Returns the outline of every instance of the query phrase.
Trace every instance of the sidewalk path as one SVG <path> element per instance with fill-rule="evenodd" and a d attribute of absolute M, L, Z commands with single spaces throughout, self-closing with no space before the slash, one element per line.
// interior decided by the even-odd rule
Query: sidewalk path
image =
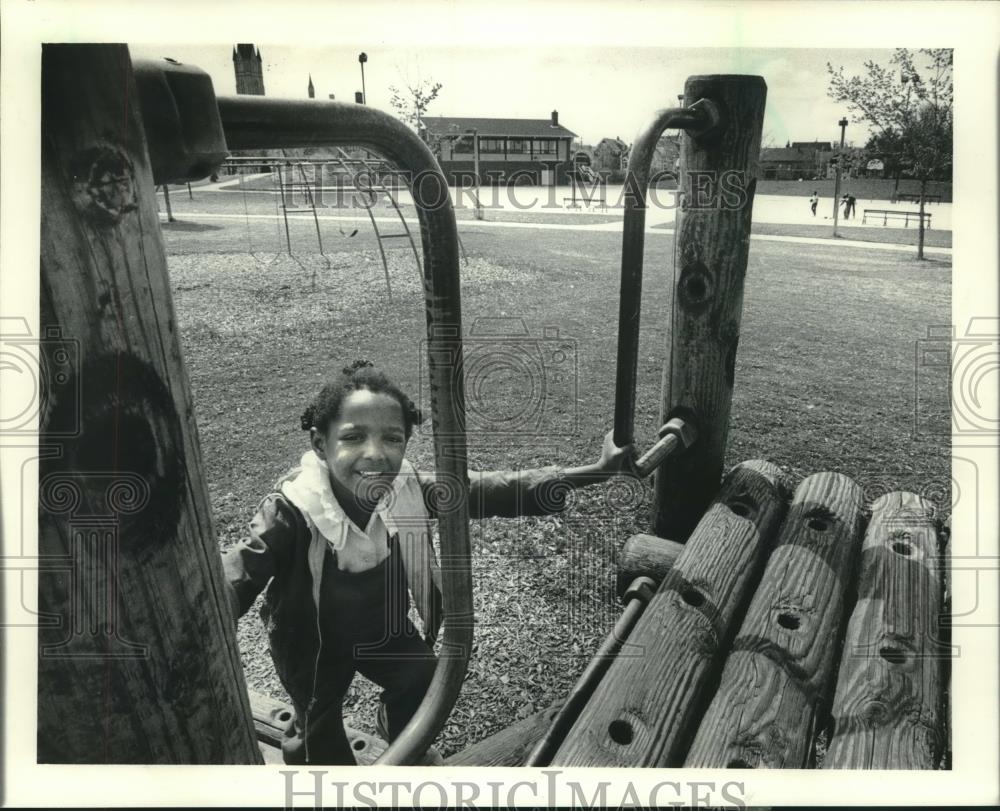
<path fill-rule="evenodd" d="M 555 230 L 621 233 L 623 228 L 621 221 L 607 223 L 579 224 L 483 221 L 461 219 L 457 223 L 460 231 L 475 228 L 499 228 Z M 915 252 L 915 246 L 895 243 L 881 243 L 843 239 L 752 234 L 750 240 L 792 243 L 871 250 L 906 252 Z M 278 220 L 282 216 L 275 214 L 235 214 L 183 211 L 185 217 L 202 219 L 245 220 L 251 219 Z M 332 216 L 319 214 L 317 218 L 321 221 L 370 223 L 368 216 Z M 647 222 L 645 233 L 655 235 L 674 234 L 674 230 L 661 227 L 653 227 L 656 223 Z M 951 256 L 953 248 L 925 246 L 924 253 Z M 289 213 L 288 220 L 313 221 L 313 214 Z M 374 217 L 378 224 L 394 224 L 400 221 L 394 217 Z M 414 235 L 419 236 L 419 222 L 415 219 L 406 218 L 406 223 L 414 229 Z M 166 222 L 166 214 L 161 212 L 161 221 Z"/>

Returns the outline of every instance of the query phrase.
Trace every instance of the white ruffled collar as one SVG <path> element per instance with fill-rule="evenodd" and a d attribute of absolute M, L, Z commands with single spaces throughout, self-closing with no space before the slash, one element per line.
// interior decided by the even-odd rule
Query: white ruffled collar
<path fill-rule="evenodd" d="M 284 482 L 281 486 L 282 493 L 309 518 L 335 551 L 342 549 L 346 542 L 349 528 L 353 522 L 346 514 L 333 493 L 328 465 L 312 450 L 308 450 L 301 458 L 301 471 L 296 478 Z M 389 509 L 392 497 L 387 493 L 376 505 L 374 511 L 382 520 L 390 534 L 396 531 Z M 409 464 L 404 460 L 402 469 L 393 482 L 393 492 L 398 495 Z"/>

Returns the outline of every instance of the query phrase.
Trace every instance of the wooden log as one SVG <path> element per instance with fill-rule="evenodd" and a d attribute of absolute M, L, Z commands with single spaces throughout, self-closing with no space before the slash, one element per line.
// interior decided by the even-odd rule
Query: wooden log
<path fill-rule="evenodd" d="M 125 763 L 224 764 L 261 762 L 209 507 L 189 387 L 181 357 L 150 169 L 127 48 L 119 45 L 45 45 L 42 64 L 41 351 L 44 356 L 39 446 L 50 451 L 39 465 L 39 543 L 41 556 L 64 564 L 62 571 L 40 574 L 37 760 L 47 763 Z"/>
<path fill-rule="evenodd" d="M 666 575 L 683 549 L 683 545 L 651 534 L 640 533 L 630 537 L 623 545 L 618 555 L 617 565 L 616 588 L 617 595 L 620 600 L 629 586 L 638 576 L 650 577 L 658 586 Z"/>
<path fill-rule="evenodd" d="M 685 84 L 684 105 L 689 106 L 703 97 L 716 103 L 723 117 L 719 127 L 700 137 L 682 136 L 680 153 L 682 202 L 677 214 L 673 306 L 666 327 L 666 361 L 663 379 L 661 424 L 676 416 L 691 420 L 700 436 L 693 447 L 657 470 L 655 479 L 654 534 L 684 542 L 701 518 L 717 490 L 723 468 L 742 310 L 744 276 L 747 268 L 753 197 L 755 192 L 766 91 L 764 79 L 754 76 L 693 76 Z"/>
<path fill-rule="evenodd" d="M 500 731 L 445 759 L 445 765 L 484 766 L 521 766 L 551 725 L 564 702 L 559 700 L 546 709 L 538 712 Z"/>
<path fill-rule="evenodd" d="M 937 630 L 941 598 L 941 584 L 933 504 L 911 493 L 894 492 L 881 497 L 872 505 L 872 516 L 863 544 L 857 604 L 851 615 L 846 632 L 833 707 L 833 731 L 822 768 L 839 769 L 929 769 L 937 767 L 945 742 L 940 710 L 942 667 L 948 652 Z"/>
<path fill-rule="evenodd" d="M 282 763 L 281 746 L 287 728 L 294 716 L 294 709 L 290 704 L 277 700 L 263 694 L 250 690 L 248 694 L 258 741 L 263 744 L 262 749 L 266 762 Z M 345 732 L 359 765 L 371 765 L 387 749 L 388 744 L 378 736 L 366 733 L 345 724 Z"/>
<path fill-rule="evenodd" d="M 952 634 L 952 592 L 953 586 L 951 560 L 951 538 L 953 513 L 949 515 L 942 525 L 939 538 L 940 566 L 942 577 L 943 598 L 938 626 L 940 630 L 942 642 L 949 650 L 949 654 L 943 663 L 943 671 L 942 675 L 943 685 L 941 700 L 940 714 L 945 731 L 944 751 L 940 768 L 945 769 L 952 769 L 953 733 L 952 700 L 952 665 L 955 651 L 951 644 Z"/>
<path fill-rule="evenodd" d="M 291 705 L 252 690 L 247 690 L 257 739 L 279 747 L 285 735 L 285 731 L 294 718 L 294 710 Z"/>
<path fill-rule="evenodd" d="M 780 470 L 769 462 L 743 462 L 727 475 L 718 494 L 631 633 L 628 640 L 553 759 L 552 766 L 603 766 L 630 767 L 679 765 L 710 695 L 710 686 L 721 665 L 721 659 L 735 621 L 757 577 L 770 538 L 777 531 L 786 508 L 787 493 Z"/>
<path fill-rule="evenodd" d="M 819 473 L 805 479 L 796 490 L 789 512 L 740 631 L 727 658 L 718 690 L 700 725 L 684 765 L 696 768 L 805 768 L 809 762 L 813 732 L 822 706 L 829 698 L 836 671 L 836 640 L 845 617 L 845 595 L 857 558 L 863 524 L 861 488 L 848 477 L 835 473 Z"/>

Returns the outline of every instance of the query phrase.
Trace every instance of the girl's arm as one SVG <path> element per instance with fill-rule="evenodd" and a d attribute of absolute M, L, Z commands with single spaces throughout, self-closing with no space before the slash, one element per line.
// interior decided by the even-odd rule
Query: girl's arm
<path fill-rule="evenodd" d="M 610 431 L 605 437 L 600 458 L 596 463 L 572 468 L 547 467 L 515 471 L 469 472 L 469 518 L 535 516 L 557 513 L 564 509 L 566 496 L 578 487 L 600 483 L 627 469 L 632 453 L 631 447 L 620 448 L 615 445 Z M 455 503 L 454 497 L 448 498 L 454 489 L 433 474 L 420 473 L 420 482 L 431 517 L 436 517 L 445 505 Z"/>
<path fill-rule="evenodd" d="M 276 493 L 263 498 L 250 525 L 250 537 L 222 552 L 222 560 L 227 594 L 236 620 L 246 612 L 280 567 L 280 562 L 290 554 L 296 531 L 296 520 L 293 510 L 284 497 Z"/>
<path fill-rule="evenodd" d="M 604 482 L 608 479 L 622 472 L 627 472 L 629 463 L 632 458 L 632 446 L 619 447 L 614 444 L 613 431 L 609 431 L 604 438 L 600 457 L 596 463 L 562 470 L 562 479 L 574 487 Z"/>

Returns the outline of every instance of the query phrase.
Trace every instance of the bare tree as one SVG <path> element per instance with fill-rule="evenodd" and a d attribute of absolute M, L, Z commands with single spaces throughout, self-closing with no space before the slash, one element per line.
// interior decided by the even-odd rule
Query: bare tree
<path fill-rule="evenodd" d="M 927 181 L 950 175 L 953 152 L 953 53 L 951 49 L 924 49 L 919 51 L 923 64 L 918 70 L 915 56 L 908 49 L 897 49 L 888 67 L 867 60 L 864 75 L 846 77 L 842 67 L 836 69 L 828 63 L 830 79 L 829 95 L 837 101 L 845 102 L 855 115 L 871 124 L 882 143 L 892 145 L 903 174 L 916 178 L 920 182 L 918 259 L 924 259 L 924 211 Z"/>
<path fill-rule="evenodd" d="M 419 80 L 412 83 L 406 82 L 403 90 L 391 84 L 389 88 L 391 93 L 390 103 L 399 118 L 410 126 L 426 141 L 427 137 L 422 121 L 428 107 L 437 97 L 442 87 L 441 83 L 428 80 Z"/>

